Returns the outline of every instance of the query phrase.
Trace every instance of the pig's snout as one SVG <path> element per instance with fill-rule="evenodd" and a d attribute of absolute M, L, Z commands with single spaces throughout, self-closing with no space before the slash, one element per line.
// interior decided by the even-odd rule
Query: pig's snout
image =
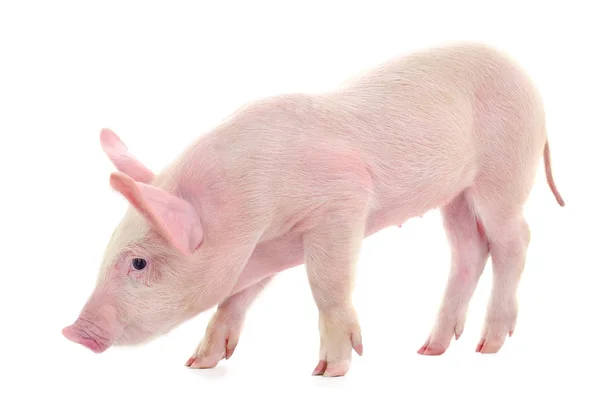
<path fill-rule="evenodd" d="M 96 353 L 101 353 L 109 348 L 117 337 L 110 331 L 106 330 L 91 320 L 84 317 L 79 317 L 72 325 L 65 327 L 62 331 L 63 335 L 69 340 L 82 345 Z"/>

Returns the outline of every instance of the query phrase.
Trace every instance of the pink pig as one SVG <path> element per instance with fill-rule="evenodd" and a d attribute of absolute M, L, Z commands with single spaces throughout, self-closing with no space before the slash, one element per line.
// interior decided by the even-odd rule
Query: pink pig
<path fill-rule="evenodd" d="M 427 49 L 388 62 L 330 92 L 318 95 L 288 94 L 251 103 L 190 146 L 178 159 L 157 175 L 140 163 L 113 132 L 104 128 L 100 135 L 102 147 L 119 171 L 111 174 L 110 183 L 131 205 L 107 246 L 95 289 L 75 322 L 62 330 L 65 337 L 98 353 L 112 346 L 145 343 L 218 304 L 204 337 L 187 363 L 191 368 L 211 368 L 235 351 L 247 309 L 276 273 L 304 263 L 319 314 L 320 352 L 314 375 L 344 376 L 349 370 L 353 350 L 362 355 L 361 331 L 352 300 L 356 263 L 364 237 L 440 207 L 452 255 L 452 266 L 437 322 L 419 353 L 426 355 L 441 355 L 463 331 L 467 308 L 489 255 L 493 264 L 493 286 L 478 352 L 495 354 L 514 330 L 517 317 L 517 289 L 531 235 L 522 211 L 535 180 L 539 159 L 544 158 L 547 181 L 559 205 L 565 205 L 553 182 L 542 100 L 524 71 L 508 57 L 485 45 L 465 43 Z"/>

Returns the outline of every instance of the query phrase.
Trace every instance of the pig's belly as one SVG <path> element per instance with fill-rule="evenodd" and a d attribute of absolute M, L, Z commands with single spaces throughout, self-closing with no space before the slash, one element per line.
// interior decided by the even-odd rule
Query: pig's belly
<path fill-rule="evenodd" d="M 246 267 L 242 273 L 232 293 L 237 293 L 258 282 L 266 277 L 303 264 L 304 260 L 303 240 L 302 233 L 290 233 L 270 241 L 258 244 Z M 406 216 L 402 214 L 401 210 L 392 210 L 382 211 L 380 210 L 372 212 L 368 219 L 365 237 L 373 234 L 387 227 L 401 225 L 402 222 L 407 220 Z"/>
<path fill-rule="evenodd" d="M 376 190 L 377 198 L 377 207 L 369 215 L 366 226 L 365 238 L 387 227 L 400 225 L 411 218 L 421 216 L 426 212 L 446 204 L 471 183 L 475 170 L 470 163 L 457 163 L 454 169 L 455 175 L 451 175 L 447 178 L 439 178 L 426 180 L 417 178 L 413 181 L 415 185 L 409 188 L 396 186 L 393 181 L 382 185 Z M 288 234 L 263 243 L 259 243 L 234 288 L 234 292 L 238 292 L 266 277 L 296 266 L 303 264 L 304 256 L 302 232 L 290 231 Z M 420 192 L 413 192 L 416 188 Z"/>

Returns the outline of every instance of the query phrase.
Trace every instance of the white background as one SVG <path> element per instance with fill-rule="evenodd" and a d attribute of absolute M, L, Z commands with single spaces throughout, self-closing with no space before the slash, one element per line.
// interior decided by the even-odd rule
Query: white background
<path fill-rule="evenodd" d="M 593 2 L 462 2 L 456 1 L 270 2 L 106 2 L 4 1 L 0 4 L 0 163 L 2 178 L 1 229 L 2 257 L 0 376 L 2 380 L 0 415 L 63 413 L 67 415 L 126 414 L 407 414 L 547 414 L 600 415 L 598 394 L 599 350 L 598 188 L 600 184 L 598 22 Z M 73 321 L 92 290 L 104 246 L 127 206 L 125 200 L 109 189 L 108 177 L 113 168 L 101 150 L 97 136 L 102 127 L 111 127 L 144 163 L 157 172 L 189 143 L 242 104 L 255 98 L 291 91 L 316 92 L 332 88 L 351 75 L 398 54 L 453 40 L 480 40 L 505 49 L 526 68 L 542 92 L 546 105 L 555 179 L 568 207 L 557 206 L 541 170 L 526 212 L 533 233 L 519 296 L 520 314 L 516 332 L 497 355 L 476 355 L 491 279 L 489 263 L 473 299 L 464 334 L 442 357 L 423 357 L 415 353 L 429 334 L 448 274 L 449 251 L 437 211 L 366 239 L 360 261 L 355 300 L 363 331 L 365 355 L 354 358 L 352 369 L 345 378 L 327 379 L 310 376 L 318 357 L 317 313 L 302 266 L 281 274 L 254 304 L 234 358 L 212 370 L 190 370 L 183 365 L 203 335 L 209 311 L 158 340 L 141 348 L 111 349 L 100 356 L 64 339 L 60 330 Z"/>

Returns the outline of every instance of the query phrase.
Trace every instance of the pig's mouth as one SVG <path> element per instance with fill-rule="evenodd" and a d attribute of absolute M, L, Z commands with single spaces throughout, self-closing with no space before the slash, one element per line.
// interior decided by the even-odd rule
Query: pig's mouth
<path fill-rule="evenodd" d="M 114 342 L 114 336 L 111 336 L 109 332 L 103 329 L 89 319 L 79 317 L 76 322 L 62 330 L 63 335 L 69 340 L 84 346 L 92 351 L 96 353 L 101 353 L 108 349 Z"/>

